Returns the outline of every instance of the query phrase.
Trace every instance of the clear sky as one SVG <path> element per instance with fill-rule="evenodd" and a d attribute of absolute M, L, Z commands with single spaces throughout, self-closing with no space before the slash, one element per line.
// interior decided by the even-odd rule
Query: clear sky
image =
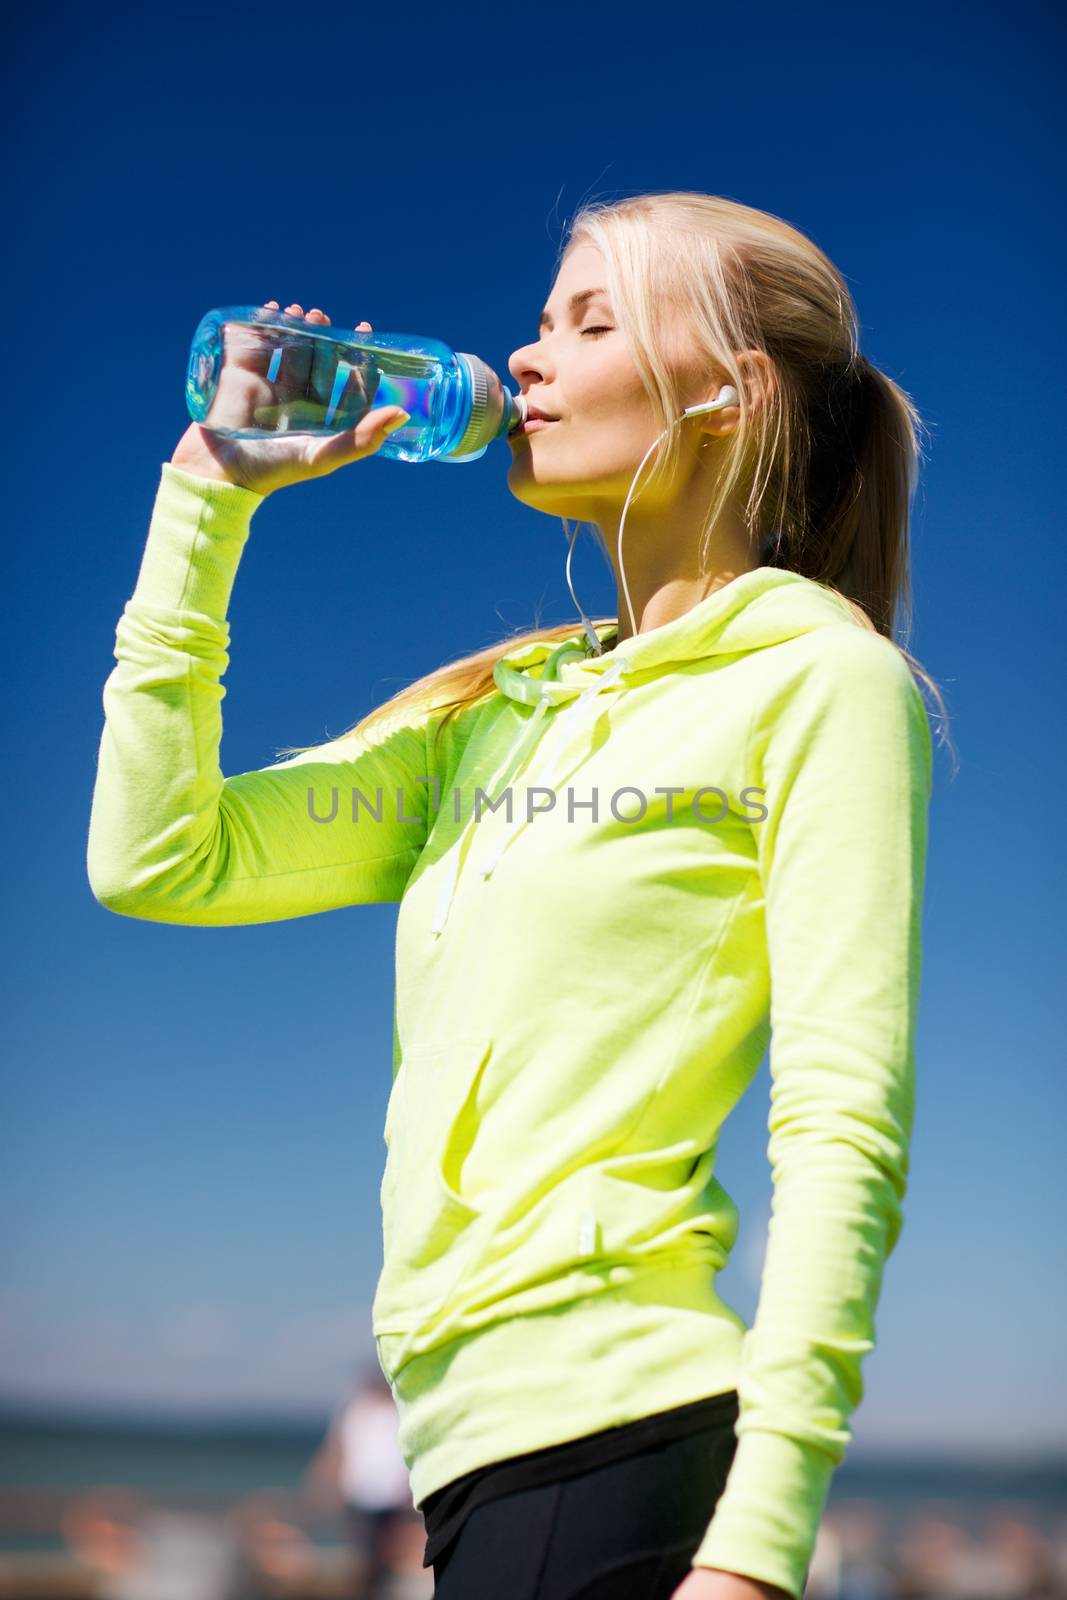
<path fill-rule="evenodd" d="M 705 190 L 769 210 L 805 230 L 843 270 L 859 307 L 865 352 L 913 396 L 932 434 L 914 521 L 915 653 L 944 689 L 960 766 L 937 748 L 925 919 L 917 1116 L 904 1233 L 887 1269 L 865 1397 L 854 1419 L 857 1452 L 907 1445 L 1015 1453 L 1067 1445 L 1064 1380 L 1062 913 L 1062 553 L 1063 223 L 1055 176 L 1063 45 L 1051 6 L 744 7 L 615 5 L 575 18 L 556 5 L 432 16 L 428 7 L 286 9 L 269 3 L 159 11 L 57 5 L 24 20 L 9 62 L 7 529 L 7 939 L 2 1139 L 3 1294 L 0 1400 L 319 1414 L 371 1348 L 370 1307 L 381 1257 L 378 1197 L 391 1070 L 394 906 L 360 907 L 275 925 L 216 930 L 156 926 L 112 915 L 91 897 L 85 839 L 116 622 L 134 584 L 160 470 L 187 424 L 182 387 L 190 337 L 208 307 L 273 300 L 323 306 L 336 325 L 435 335 L 497 367 L 534 335 L 567 221 L 581 202 L 665 189 Z M 332 737 L 408 681 L 517 627 L 571 619 L 562 524 L 522 506 L 507 491 L 508 446 L 499 442 L 479 462 L 455 468 L 374 460 L 272 496 L 257 514 L 234 589 L 221 766 L 229 775 L 269 764 L 279 747 Z M 720 1175 L 742 1210 L 741 1237 L 720 1287 L 747 1319 L 754 1315 L 769 1199 L 767 1063 L 724 1134 Z M 614 610 L 612 576 L 585 530 L 574 555 L 575 585 L 590 615 Z"/>

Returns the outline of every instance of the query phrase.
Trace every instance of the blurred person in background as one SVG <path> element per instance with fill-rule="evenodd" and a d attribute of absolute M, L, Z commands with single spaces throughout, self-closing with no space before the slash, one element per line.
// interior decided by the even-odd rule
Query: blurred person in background
<path fill-rule="evenodd" d="M 367 1366 L 332 1413 L 325 1437 L 305 1472 L 305 1487 L 315 1503 L 338 1509 L 350 1546 L 360 1558 L 355 1593 L 360 1599 L 378 1596 L 386 1579 L 404 1562 L 394 1559 L 401 1552 L 404 1524 L 415 1524 L 418 1534 L 416 1568 L 421 1571 L 422 1525 L 413 1505 L 409 1476 L 398 1441 L 399 1421 L 391 1390 L 376 1362 Z"/>

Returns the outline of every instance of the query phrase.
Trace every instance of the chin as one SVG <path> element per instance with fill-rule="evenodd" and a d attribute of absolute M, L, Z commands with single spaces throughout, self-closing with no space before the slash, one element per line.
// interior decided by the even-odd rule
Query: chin
<path fill-rule="evenodd" d="M 514 497 L 529 508 L 549 516 L 581 522 L 591 520 L 586 502 L 578 502 L 567 496 L 565 492 L 553 492 L 551 488 L 546 491 L 544 486 L 533 484 L 516 484 L 508 483 Z"/>
<path fill-rule="evenodd" d="M 584 486 L 540 480 L 527 470 L 516 471 L 517 456 L 509 468 L 507 481 L 509 490 L 516 499 L 533 509 L 554 517 L 566 518 L 573 521 L 595 520 L 594 507 Z"/>

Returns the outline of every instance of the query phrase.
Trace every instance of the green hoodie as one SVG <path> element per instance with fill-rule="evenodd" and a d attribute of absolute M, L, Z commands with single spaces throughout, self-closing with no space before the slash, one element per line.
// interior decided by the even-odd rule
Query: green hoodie
<path fill-rule="evenodd" d="M 886 1260 L 900 1235 L 913 1113 L 915 1028 L 932 748 L 923 702 L 904 658 L 819 583 L 765 566 L 740 575 L 673 620 L 595 655 L 584 635 L 514 650 L 496 665 L 494 689 L 442 726 L 444 708 L 424 703 L 266 768 L 224 778 L 219 763 L 231 589 L 259 495 L 164 465 L 136 589 L 118 622 L 89 831 L 87 872 L 97 900 L 121 915 L 187 926 L 245 925 L 371 902 L 397 902 L 395 1033 L 382 1188 L 384 1263 L 372 1311 L 380 1362 L 393 1388 L 415 1505 L 462 1473 L 737 1387 L 739 1442 L 727 1482 L 691 1564 L 732 1570 L 801 1594 L 833 1471 L 849 1443 Z M 774 1201 L 757 1312 L 751 1329 L 715 1289 L 738 1232 L 738 1209 L 714 1173 L 722 1125 L 755 1076 L 769 1042 L 772 1086 L 768 1125 Z"/>

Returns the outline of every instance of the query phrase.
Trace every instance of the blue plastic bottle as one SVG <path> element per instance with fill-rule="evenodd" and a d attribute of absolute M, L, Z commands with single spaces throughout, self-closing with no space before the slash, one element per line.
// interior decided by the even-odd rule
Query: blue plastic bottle
<path fill-rule="evenodd" d="M 192 421 L 211 431 L 238 438 L 267 438 L 279 433 L 328 434 L 353 428 L 369 410 L 395 404 L 411 414 L 408 422 L 388 436 L 375 454 L 411 462 L 469 462 L 483 457 L 489 444 L 522 427 L 527 411 L 526 397 L 511 392 L 480 357 L 453 349 L 441 340 L 397 333 L 359 332 L 314 323 L 261 305 L 215 308 L 202 318 L 190 347 L 185 396 Z"/>

